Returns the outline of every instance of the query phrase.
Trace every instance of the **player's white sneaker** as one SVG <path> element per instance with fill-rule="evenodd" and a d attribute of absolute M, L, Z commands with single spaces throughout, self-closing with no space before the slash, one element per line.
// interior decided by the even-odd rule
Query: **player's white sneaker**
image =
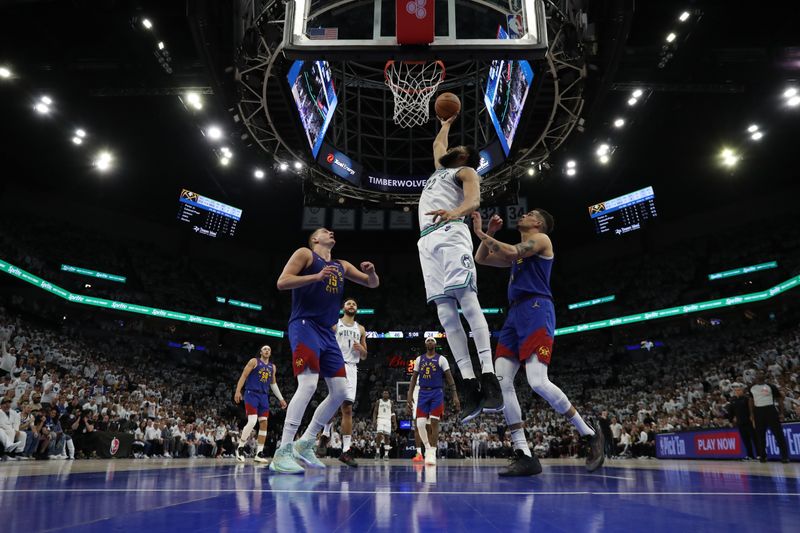
<path fill-rule="evenodd" d="M 436 465 L 436 450 L 432 448 L 425 451 L 425 465 L 434 466 Z"/>
<path fill-rule="evenodd" d="M 326 468 L 326 465 L 318 459 L 315 453 L 315 441 L 311 439 L 304 440 L 303 438 L 294 443 L 293 447 L 295 459 L 299 459 L 306 463 L 310 466 L 318 468 Z"/>
<path fill-rule="evenodd" d="M 281 473 L 292 474 L 300 474 L 304 472 L 303 467 L 297 463 L 293 457 L 293 443 L 290 442 L 277 449 L 273 459 L 269 466 L 270 470 Z"/>

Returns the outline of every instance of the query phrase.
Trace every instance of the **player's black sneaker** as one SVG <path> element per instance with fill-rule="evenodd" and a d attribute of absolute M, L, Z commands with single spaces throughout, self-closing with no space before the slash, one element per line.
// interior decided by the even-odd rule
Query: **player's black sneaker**
<path fill-rule="evenodd" d="M 596 433 L 592 436 L 588 435 L 580 437 L 586 452 L 586 468 L 588 472 L 593 472 L 603 465 L 605 458 L 604 452 L 605 444 L 604 436 L 598 425 L 586 422 Z"/>
<path fill-rule="evenodd" d="M 339 461 L 350 467 L 356 467 L 359 465 L 358 464 L 352 456 L 347 452 L 343 452 L 339 457 Z"/>
<path fill-rule="evenodd" d="M 463 380 L 461 399 L 462 411 L 461 409 L 460 417 L 462 424 L 467 422 L 477 416 L 482 411 L 481 401 L 482 399 L 477 378 Z"/>
<path fill-rule="evenodd" d="M 530 476 L 539 475 L 542 471 L 542 467 L 537 457 L 529 457 L 521 450 L 515 450 L 507 468 L 499 472 L 499 476 L 504 477 Z"/>
<path fill-rule="evenodd" d="M 504 406 L 504 402 L 502 393 L 497 376 L 493 373 L 483 373 L 481 377 L 481 399 L 482 411 L 491 413 L 503 411 Z"/>

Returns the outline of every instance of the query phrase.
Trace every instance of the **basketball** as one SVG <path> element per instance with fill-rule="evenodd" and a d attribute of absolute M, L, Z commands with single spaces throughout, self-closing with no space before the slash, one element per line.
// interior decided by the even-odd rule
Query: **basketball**
<path fill-rule="evenodd" d="M 446 92 L 438 96 L 435 102 L 435 109 L 436 115 L 442 119 L 446 120 L 460 112 L 461 108 L 461 103 L 459 99 L 454 93 Z"/>

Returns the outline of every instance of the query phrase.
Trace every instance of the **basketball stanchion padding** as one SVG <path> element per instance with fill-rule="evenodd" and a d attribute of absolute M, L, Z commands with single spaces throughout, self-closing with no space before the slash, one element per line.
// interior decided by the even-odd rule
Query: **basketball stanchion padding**
<path fill-rule="evenodd" d="M 396 6 L 396 35 L 397 43 L 401 45 L 425 45 L 434 43 L 435 0 L 395 0 Z"/>
<path fill-rule="evenodd" d="M 385 75 L 385 83 L 391 88 L 394 98 L 394 113 L 393 118 L 396 125 L 406 128 L 424 124 L 429 120 L 430 101 L 445 76 L 445 64 L 441 61 L 426 62 L 422 61 L 397 61 L 391 60 L 386 63 L 384 71 Z"/>

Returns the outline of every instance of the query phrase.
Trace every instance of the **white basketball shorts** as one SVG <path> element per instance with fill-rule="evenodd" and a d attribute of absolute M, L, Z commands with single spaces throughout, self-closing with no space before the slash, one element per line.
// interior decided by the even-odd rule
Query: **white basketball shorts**
<path fill-rule="evenodd" d="M 456 297 L 451 293 L 468 287 L 477 292 L 477 272 L 474 264 L 472 239 L 469 229 L 466 224 L 460 221 L 452 221 L 432 231 L 424 230 L 418 242 L 419 257 L 425 285 L 427 302 L 431 302 L 444 297 Z"/>
<path fill-rule="evenodd" d="M 346 373 L 347 385 L 345 400 L 349 402 L 354 403 L 356 398 L 357 384 L 357 364 L 346 363 L 345 366 Z"/>
<path fill-rule="evenodd" d="M 380 416 L 377 420 L 377 432 L 382 433 L 388 435 L 391 433 L 391 418 L 380 418 Z"/>

